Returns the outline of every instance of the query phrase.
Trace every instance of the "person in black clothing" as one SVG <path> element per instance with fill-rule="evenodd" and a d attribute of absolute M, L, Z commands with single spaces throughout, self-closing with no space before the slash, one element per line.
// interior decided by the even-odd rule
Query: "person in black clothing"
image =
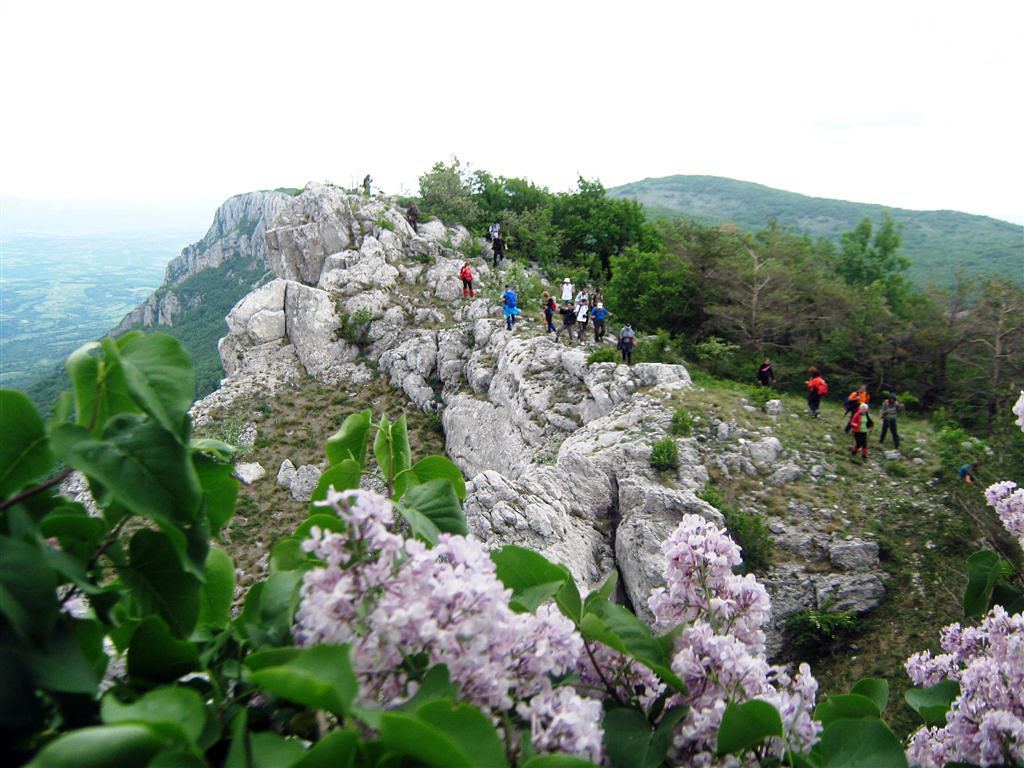
<path fill-rule="evenodd" d="M 364 178 L 362 184 L 365 194 L 368 198 L 371 194 L 371 187 L 372 179 L 369 173 Z"/>
<path fill-rule="evenodd" d="M 571 341 L 573 334 L 573 327 L 576 321 L 576 309 L 572 302 L 568 301 L 563 304 L 558 313 L 562 316 L 563 326 L 556 331 L 555 340 L 557 342 L 562 332 L 566 332 L 568 337 Z"/>
<path fill-rule="evenodd" d="M 897 419 L 898 413 L 902 406 L 897 401 L 896 396 L 890 393 L 883 402 L 881 406 L 882 428 L 879 443 L 883 444 L 887 433 L 891 433 L 894 447 L 895 449 L 899 449 L 900 440 L 897 430 Z"/>
<path fill-rule="evenodd" d="M 495 268 L 499 266 L 500 261 L 504 259 L 506 250 L 506 242 L 500 234 L 492 239 L 493 263 Z"/>
<path fill-rule="evenodd" d="M 546 324 L 547 332 L 557 332 L 553 322 L 553 317 L 558 305 L 548 291 L 543 292 L 542 305 L 543 314 Z"/>
<path fill-rule="evenodd" d="M 765 387 L 769 387 L 775 381 L 775 376 L 772 365 L 772 361 L 767 357 L 757 371 L 757 376 L 760 386 Z"/>
<path fill-rule="evenodd" d="M 414 232 L 418 233 L 419 210 L 416 204 L 414 202 L 408 207 L 406 216 L 408 221 L 413 228 Z"/>

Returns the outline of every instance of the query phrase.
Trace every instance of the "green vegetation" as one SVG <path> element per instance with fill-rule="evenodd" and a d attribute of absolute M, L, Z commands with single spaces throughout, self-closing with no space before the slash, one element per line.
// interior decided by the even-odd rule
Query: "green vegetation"
<path fill-rule="evenodd" d="M 839 611 L 807 609 L 790 615 L 786 620 L 785 631 L 788 653 L 792 653 L 794 658 L 812 661 L 835 652 L 844 643 L 857 634 L 858 625 L 855 615 L 852 611 Z"/>
<path fill-rule="evenodd" d="M 618 362 L 619 356 L 617 351 L 608 347 L 603 347 L 589 354 L 587 358 L 587 365 L 597 363 Z"/>
<path fill-rule="evenodd" d="M 687 437 L 692 434 L 694 421 L 692 415 L 683 409 L 677 409 L 673 414 L 671 422 L 670 431 L 672 435 Z"/>
<path fill-rule="evenodd" d="M 671 176 L 640 181 L 609 189 L 610 197 L 638 200 L 651 214 L 672 217 L 689 216 L 705 224 L 731 223 L 750 230 L 762 228 L 773 223 L 806 235 L 839 243 L 844 233 L 858 226 L 864 219 L 881 220 L 888 211 L 897 227 L 902 227 L 902 253 L 910 262 L 908 277 L 917 284 L 952 285 L 957 272 L 979 276 L 999 276 L 1021 281 L 1020 265 L 1024 260 L 1024 227 L 1004 221 L 952 211 L 914 211 L 853 202 L 810 197 L 737 180 L 707 176 Z"/>
<path fill-rule="evenodd" d="M 719 489 L 713 484 L 708 484 L 697 496 L 712 505 L 722 513 L 725 526 L 730 535 L 741 548 L 743 561 L 742 566 L 744 572 L 763 572 L 771 565 L 774 545 L 765 517 L 759 513 L 737 510 L 734 505 L 726 501 Z"/>
<path fill-rule="evenodd" d="M 674 439 L 670 438 L 665 438 L 654 443 L 651 453 L 651 466 L 660 471 L 676 470 L 679 466 L 679 456 L 678 447 Z"/>
<path fill-rule="evenodd" d="M 340 298 L 337 302 L 338 307 L 337 312 L 340 321 L 340 325 L 336 332 L 336 336 L 356 345 L 360 353 L 364 353 L 370 343 L 369 330 L 372 319 L 372 315 L 370 311 L 364 308 L 350 314 L 344 311 L 341 306 Z"/>

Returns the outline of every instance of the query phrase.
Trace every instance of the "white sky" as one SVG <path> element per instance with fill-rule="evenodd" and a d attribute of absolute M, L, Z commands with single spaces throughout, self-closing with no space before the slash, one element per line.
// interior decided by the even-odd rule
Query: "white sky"
<path fill-rule="evenodd" d="M 117 2 L 0 0 L 0 193 L 42 199 L 220 200 L 237 192 L 323 180 L 354 184 L 368 171 L 386 191 L 415 190 L 417 175 L 454 152 L 474 167 L 529 178 L 557 190 L 571 187 L 579 173 L 610 185 L 675 173 L 721 175 L 808 194 L 923 209 L 950 208 L 1024 222 L 1024 32 L 1024 2 L 683 2 L 422 2 L 259 2 Z"/>

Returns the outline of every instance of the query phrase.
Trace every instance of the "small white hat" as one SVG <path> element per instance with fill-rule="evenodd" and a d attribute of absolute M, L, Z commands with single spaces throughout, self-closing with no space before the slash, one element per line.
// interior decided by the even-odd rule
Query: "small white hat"
<path fill-rule="evenodd" d="M 859 407 L 860 411 L 865 411 L 869 410 L 869 405 L 866 403 L 861 403 Z"/>
<path fill-rule="evenodd" d="M 563 283 L 568 284 L 566 283 L 570 283 L 570 280 L 567 276 L 565 279 L 564 277 Z"/>
<path fill-rule="evenodd" d="M 597 308 L 603 308 L 603 303 L 601 302 L 599 302 L 596 304 Z"/>

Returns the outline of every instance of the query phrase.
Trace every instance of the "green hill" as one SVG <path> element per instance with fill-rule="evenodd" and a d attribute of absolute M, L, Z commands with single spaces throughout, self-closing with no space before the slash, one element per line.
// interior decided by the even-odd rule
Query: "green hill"
<path fill-rule="evenodd" d="M 784 226 L 800 232 L 837 241 L 842 232 L 851 230 L 865 216 L 877 222 L 887 210 L 897 222 L 905 225 L 901 251 L 913 262 L 908 274 L 921 285 L 948 283 L 957 269 L 969 274 L 1006 276 L 1017 282 L 1024 282 L 1024 227 L 996 219 L 954 211 L 918 211 L 802 195 L 757 184 L 719 177 L 677 175 L 654 179 L 650 178 L 608 189 L 609 196 L 636 199 L 654 215 L 689 216 L 707 222 L 732 222 L 746 229 L 758 229 L 774 219 Z"/>

